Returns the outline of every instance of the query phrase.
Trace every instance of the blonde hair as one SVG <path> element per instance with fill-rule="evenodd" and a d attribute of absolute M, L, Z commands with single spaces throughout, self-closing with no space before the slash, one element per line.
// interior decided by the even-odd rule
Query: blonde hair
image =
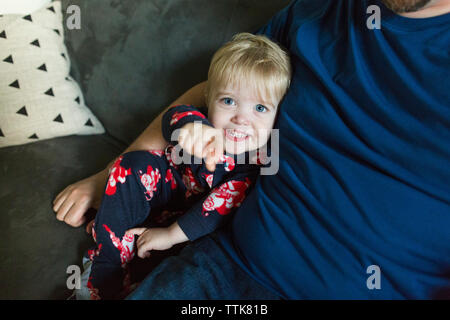
<path fill-rule="evenodd" d="M 252 87 L 257 94 L 259 98 L 268 99 L 276 106 L 278 102 L 282 99 L 289 86 L 291 75 L 291 68 L 289 56 L 279 45 L 262 35 L 255 35 L 248 33 L 239 33 L 234 36 L 231 41 L 222 46 L 214 55 L 211 62 L 208 74 L 208 79 L 205 91 L 206 103 L 209 107 L 216 96 L 218 89 L 230 86 L 234 88 L 240 88 L 242 84 Z"/>

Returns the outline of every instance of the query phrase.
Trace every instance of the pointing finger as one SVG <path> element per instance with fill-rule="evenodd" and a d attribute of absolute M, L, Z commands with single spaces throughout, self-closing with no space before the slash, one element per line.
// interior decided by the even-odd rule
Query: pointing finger
<path fill-rule="evenodd" d="M 215 155 L 214 149 L 209 149 L 209 150 L 206 157 L 205 162 L 207 170 L 211 172 L 214 172 L 216 168 L 216 163 L 217 163 Z"/>

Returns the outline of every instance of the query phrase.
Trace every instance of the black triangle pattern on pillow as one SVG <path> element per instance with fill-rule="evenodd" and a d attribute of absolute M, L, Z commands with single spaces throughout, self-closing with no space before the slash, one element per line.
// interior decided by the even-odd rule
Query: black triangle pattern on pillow
<path fill-rule="evenodd" d="M 9 85 L 11 87 L 13 87 L 19 89 L 20 89 L 19 81 L 17 80 L 16 80 Z"/>
<path fill-rule="evenodd" d="M 19 110 L 17 112 L 18 114 L 22 114 L 23 115 L 28 116 L 28 114 L 26 110 L 26 106 L 24 106 Z"/>
<path fill-rule="evenodd" d="M 52 88 L 48 89 L 45 93 L 47 95 L 55 97 L 53 96 L 55 96 L 53 92 L 53 89 Z"/>
<path fill-rule="evenodd" d="M 7 62 L 13 64 L 14 63 L 13 60 L 12 55 L 10 55 L 7 57 L 2 61 Z"/>
<path fill-rule="evenodd" d="M 45 63 L 43 64 L 36 69 L 41 70 L 47 72 L 47 69 Z"/>
<path fill-rule="evenodd" d="M 7 53 L 2 57 L 0 57 L 0 68 L 2 63 L 15 64 L 17 59 L 17 64 L 19 60 L 13 53 L 9 54 Z M 19 117 L 30 117 L 26 105 L 23 105 L 17 108 L 15 112 Z M 45 72 L 49 72 L 48 66 L 52 63 L 47 63 L 43 60 L 41 64 L 36 64 L 36 70 Z M 3 41 L 8 41 L 8 27 L 5 29 L 0 29 L 0 47 Z M 19 78 L 7 84 L 10 88 L 21 90 L 20 79 L 20 74 Z M 42 93 L 48 96 L 55 97 L 58 89 L 54 87 L 51 87 Z M 63 116 L 60 112 L 56 117 L 53 118 L 53 122 L 64 124 Z M 31 42 L 28 44 L 41 49 L 41 44 L 38 37 Z M 95 127 L 91 118 L 88 114 L 84 126 Z M 22 19 L 28 21 L 23 23 L 35 23 L 31 14 L 22 17 Z M 36 131 L 27 138 L 31 140 L 39 140 L 39 131 Z M 59 28 L 54 28 L 52 29 L 57 35 L 61 36 L 63 31 Z M 80 96 L 78 95 L 73 101 L 80 105 L 82 101 Z M 56 14 L 55 7 L 52 5 L 46 9 Z M 0 127 L 0 138 L 7 138 L 4 132 Z M 61 57 L 68 61 L 67 55 L 64 52 L 60 53 Z M 70 76 L 64 78 L 67 81 L 74 81 Z M 36 21 L 39 21 L 39 17 L 35 15 Z M 26 83 L 25 79 L 22 80 Z"/>
<path fill-rule="evenodd" d="M 30 43 L 30 44 L 35 46 L 40 47 L 40 43 L 39 43 L 38 39 L 35 40 Z"/>
<path fill-rule="evenodd" d="M 63 120 L 61 114 L 60 114 L 52 121 L 63 123 L 65 122 Z"/>

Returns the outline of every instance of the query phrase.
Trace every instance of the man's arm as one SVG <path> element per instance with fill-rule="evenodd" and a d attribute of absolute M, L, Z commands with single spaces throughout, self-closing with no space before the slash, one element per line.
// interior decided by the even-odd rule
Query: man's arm
<path fill-rule="evenodd" d="M 105 184 L 108 177 L 108 172 L 116 159 L 113 159 L 106 167 L 105 169 L 89 177 L 68 186 L 56 196 L 53 202 L 53 209 L 56 213 L 57 219 L 75 227 L 82 225 L 85 221 L 84 215 L 89 208 L 93 207 L 98 209 L 103 193 Z M 187 91 L 177 99 L 167 108 L 160 113 L 139 136 L 123 153 L 140 150 L 163 149 L 167 144 L 162 134 L 161 125 L 161 118 L 170 106 L 180 104 L 190 104 L 200 106 L 206 106 L 204 92 L 206 82 L 202 82 Z M 90 230 L 90 225 L 88 225 L 86 230 Z"/>
<path fill-rule="evenodd" d="M 206 106 L 204 90 L 205 92 L 206 81 L 204 81 L 191 88 L 173 102 L 156 117 L 149 125 L 127 149 L 123 153 L 140 150 L 164 149 L 168 143 L 164 138 L 162 132 L 161 121 L 163 116 L 170 107 L 176 105 L 183 104 L 187 105 Z M 108 169 L 114 162 L 114 160 L 107 165 Z"/>

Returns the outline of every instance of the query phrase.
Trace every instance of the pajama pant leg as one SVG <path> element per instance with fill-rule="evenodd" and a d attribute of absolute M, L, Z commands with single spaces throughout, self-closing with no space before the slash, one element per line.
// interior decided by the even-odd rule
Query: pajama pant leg
<path fill-rule="evenodd" d="M 175 181 L 182 181 L 177 172 L 170 167 L 165 157 L 153 154 L 147 151 L 134 151 L 123 155 L 117 159 L 110 171 L 105 193 L 100 207 L 97 213 L 93 230 L 93 235 L 97 245 L 96 250 L 89 252 L 93 261 L 88 286 L 92 298 L 113 299 L 121 290 L 123 286 L 124 273 L 127 263 L 134 257 L 134 236 L 124 235 L 128 229 L 141 225 L 148 217 L 152 208 L 164 205 L 171 199 L 181 196 L 185 192 L 184 185 Z"/>

